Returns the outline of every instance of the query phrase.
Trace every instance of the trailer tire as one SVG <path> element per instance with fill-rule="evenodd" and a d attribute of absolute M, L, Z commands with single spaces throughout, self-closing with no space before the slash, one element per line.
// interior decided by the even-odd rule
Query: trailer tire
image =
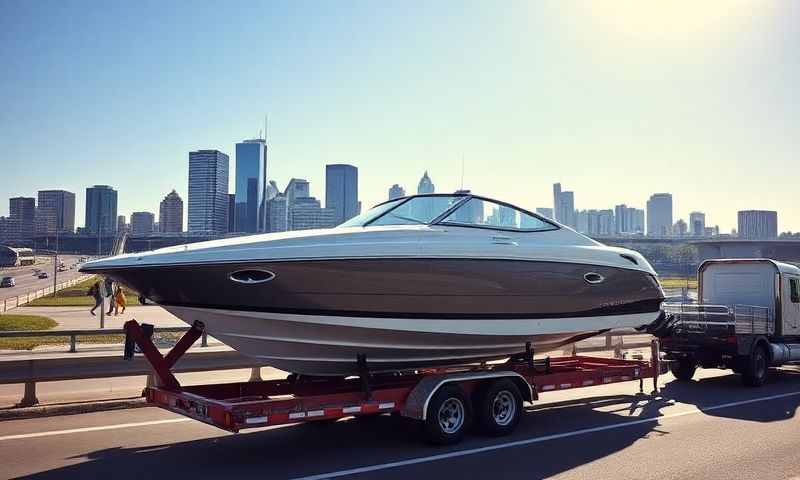
<path fill-rule="evenodd" d="M 742 381 L 746 386 L 755 387 L 760 387 L 766 382 L 769 363 L 769 359 L 766 350 L 762 344 L 758 344 L 754 347 L 750 356 L 746 357 L 742 377 Z"/>
<path fill-rule="evenodd" d="M 677 380 L 685 382 L 691 380 L 696 371 L 697 365 L 693 359 L 688 357 L 682 357 L 670 362 L 670 370 Z"/>
<path fill-rule="evenodd" d="M 447 445 L 457 443 L 462 439 L 465 432 L 469 427 L 472 417 L 471 404 L 459 386 L 454 384 L 447 384 L 438 389 L 431 399 L 428 404 L 426 417 L 424 424 L 425 436 L 430 443 L 441 445 Z"/>
<path fill-rule="evenodd" d="M 509 379 L 502 379 L 490 382 L 478 389 L 475 396 L 474 407 L 476 411 L 476 425 L 481 433 L 491 436 L 501 436 L 509 434 L 515 429 L 520 420 L 523 407 L 522 396 L 515 382 Z"/>

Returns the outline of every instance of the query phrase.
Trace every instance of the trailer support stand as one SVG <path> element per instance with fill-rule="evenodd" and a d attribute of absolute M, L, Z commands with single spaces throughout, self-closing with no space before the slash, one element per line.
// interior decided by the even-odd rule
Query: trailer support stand
<path fill-rule="evenodd" d="M 534 352 L 530 342 L 526 342 L 525 345 L 525 359 L 527 363 L 528 368 L 529 368 L 533 369 L 534 365 Z"/>
<path fill-rule="evenodd" d="M 362 392 L 364 393 L 366 401 L 372 399 L 372 393 L 370 383 L 370 376 L 366 356 L 365 354 L 357 354 L 357 363 L 361 384 Z"/>

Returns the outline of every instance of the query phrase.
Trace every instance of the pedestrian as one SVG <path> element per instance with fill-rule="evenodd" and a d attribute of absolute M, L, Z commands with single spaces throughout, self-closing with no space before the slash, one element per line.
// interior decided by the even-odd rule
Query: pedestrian
<path fill-rule="evenodd" d="M 115 307 L 114 314 L 116 315 L 120 314 L 124 314 L 126 307 L 126 300 L 125 295 L 121 286 L 117 286 L 116 292 L 114 296 Z M 121 313 L 119 310 L 121 306 Z"/>
<path fill-rule="evenodd" d="M 102 306 L 103 298 L 101 292 L 100 282 L 98 281 L 93 284 L 87 292 L 87 295 L 93 297 L 95 301 L 94 307 L 90 309 L 90 313 L 94 316 L 96 316 L 95 311 L 98 307 L 103 308 Z"/>
<path fill-rule="evenodd" d="M 110 315 L 113 313 L 115 305 L 114 296 L 114 285 L 113 281 L 110 277 L 106 277 L 104 282 L 105 296 L 109 298 L 109 311 L 105 314 Z"/>

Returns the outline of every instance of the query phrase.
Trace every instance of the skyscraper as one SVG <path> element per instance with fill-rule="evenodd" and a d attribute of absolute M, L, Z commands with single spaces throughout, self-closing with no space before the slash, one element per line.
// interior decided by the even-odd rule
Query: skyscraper
<path fill-rule="evenodd" d="M 183 201 L 174 188 L 170 193 L 166 195 L 160 204 L 159 213 L 159 231 L 166 233 L 181 233 L 183 230 Z"/>
<path fill-rule="evenodd" d="M 755 239 L 773 239 L 777 238 L 777 211 L 752 210 L 738 211 L 738 235 L 740 238 Z"/>
<path fill-rule="evenodd" d="M 143 236 L 152 234 L 154 231 L 155 215 L 150 212 L 133 212 L 130 218 L 131 234 L 135 236 Z"/>
<path fill-rule="evenodd" d="M 668 193 L 656 193 L 651 196 L 647 203 L 647 236 L 656 237 L 666 237 L 670 235 L 673 225 L 673 210 L 672 195 Z"/>
<path fill-rule="evenodd" d="M 36 207 L 36 199 L 31 197 L 17 197 L 9 199 L 10 211 L 9 219 L 13 222 L 17 221 L 18 235 L 20 240 L 27 241 L 33 238 L 35 231 Z"/>
<path fill-rule="evenodd" d="M 228 193 L 228 232 L 236 232 L 235 225 L 235 193 Z"/>
<path fill-rule="evenodd" d="M 562 191 L 560 182 L 553 185 L 554 205 L 554 210 L 555 220 L 563 224 L 577 229 L 578 223 L 578 217 L 576 216 L 574 198 L 574 192 L 570 191 Z"/>
<path fill-rule="evenodd" d="M 236 144 L 235 213 L 235 231 L 250 233 L 264 231 L 266 221 L 265 216 L 266 212 L 265 207 L 267 183 L 266 179 L 267 161 L 267 148 L 265 139 L 254 139 L 245 141 Z"/>
<path fill-rule="evenodd" d="M 38 193 L 38 208 L 37 213 L 42 217 L 39 224 L 43 226 L 44 234 L 53 234 L 57 231 L 61 233 L 72 233 L 75 229 L 75 194 L 64 190 L 40 190 Z"/>
<path fill-rule="evenodd" d="M 388 199 L 390 200 L 403 197 L 406 195 L 404 188 L 398 184 L 394 184 L 388 191 Z"/>
<path fill-rule="evenodd" d="M 296 199 L 302 197 L 310 197 L 310 190 L 308 181 L 304 179 L 292 178 L 287 185 L 284 194 L 286 197 L 287 219 L 287 230 L 293 230 L 292 223 L 292 210 L 295 200 Z"/>
<path fill-rule="evenodd" d="M 116 230 L 118 232 L 124 232 L 127 230 L 126 217 L 123 215 L 118 215 L 117 219 Z"/>
<path fill-rule="evenodd" d="M 288 218 L 287 197 L 284 193 L 279 193 L 268 202 L 268 217 L 269 231 L 272 232 L 280 232 L 287 231 L 289 222 Z"/>
<path fill-rule="evenodd" d="M 554 216 L 554 212 L 552 208 L 541 207 L 537 207 L 536 209 L 536 213 L 546 218 L 550 219 L 554 219 L 553 214 Z"/>
<path fill-rule="evenodd" d="M 691 235 L 698 237 L 705 236 L 705 214 L 701 212 L 691 212 L 689 218 L 689 230 Z"/>
<path fill-rule="evenodd" d="M 429 194 L 435 192 L 435 187 L 426 170 L 423 175 L 418 184 L 417 194 Z"/>
<path fill-rule="evenodd" d="M 331 228 L 338 224 L 336 221 L 336 213 L 333 209 L 325 208 L 321 208 L 319 200 L 313 197 L 296 197 L 291 212 L 293 230 L 300 230 L 326 228 Z"/>
<path fill-rule="evenodd" d="M 639 234 L 644 233 L 644 211 L 633 207 L 629 207 L 624 204 L 616 205 L 614 210 L 615 222 L 615 233 L 620 234 Z"/>
<path fill-rule="evenodd" d="M 326 178 L 325 207 L 334 211 L 334 224 L 338 225 L 350 219 L 359 214 L 358 185 L 358 170 L 355 166 L 343 164 L 326 165 Z"/>
<path fill-rule="evenodd" d="M 215 235 L 226 233 L 228 229 L 228 207 L 229 201 L 228 192 L 229 156 L 217 150 L 199 150 L 190 152 L 189 157 L 188 210 L 188 231 L 191 232 Z"/>
<path fill-rule="evenodd" d="M 113 234 L 116 230 L 117 212 L 117 191 L 111 187 L 106 185 L 96 185 L 86 189 L 85 226 L 85 231 L 89 233 L 105 235 Z"/>

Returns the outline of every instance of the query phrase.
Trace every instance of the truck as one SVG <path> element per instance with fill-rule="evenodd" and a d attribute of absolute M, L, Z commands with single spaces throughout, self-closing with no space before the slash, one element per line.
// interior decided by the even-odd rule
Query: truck
<path fill-rule="evenodd" d="M 696 304 L 680 303 L 664 304 L 668 326 L 660 336 L 662 350 L 673 374 L 678 380 L 689 381 L 698 367 L 729 369 L 741 376 L 743 383 L 749 386 L 762 386 L 767 379 L 769 368 L 800 361 L 800 268 L 791 264 L 764 258 L 750 259 L 716 259 L 703 261 L 697 270 L 698 300 Z"/>
<path fill-rule="evenodd" d="M 640 393 L 645 379 L 652 378 L 654 391 L 658 392 L 658 378 L 668 367 L 660 359 L 658 340 L 651 340 L 649 359 L 604 358 L 576 355 L 561 357 L 535 358 L 530 343 L 520 346 L 520 353 L 504 361 L 372 374 L 367 357 L 358 359 L 359 375 L 352 377 L 319 377 L 290 374 L 284 379 L 183 386 L 170 369 L 204 332 L 205 325 L 197 320 L 165 356 L 152 343 L 152 326 L 131 320 L 124 325 L 126 335 L 125 358 L 133 358 L 136 345 L 153 368 L 154 382 L 143 391 L 148 403 L 234 433 L 245 429 L 296 423 L 333 421 L 346 417 L 362 417 L 385 414 L 401 415 L 418 421 L 425 438 L 433 444 L 453 444 L 462 439 L 471 426 L 486 435 L 497 436 L 510 434 L 521 420 L 524 404 L 536 401 L 540 393 L 639 380 Z"/>

